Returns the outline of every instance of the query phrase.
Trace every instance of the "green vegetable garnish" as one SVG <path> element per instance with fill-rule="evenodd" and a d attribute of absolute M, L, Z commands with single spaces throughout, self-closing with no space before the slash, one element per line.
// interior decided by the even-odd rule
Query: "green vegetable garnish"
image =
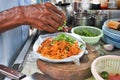
<path fill-rule="evenodd" d="M 93 37 L 97 36 L 97 34 L 95 34 L 95 33 L 90 31 L 86 29 L 81 30 L 77 29 L 76 28 L 75 33 L 82 36 Z"/>
<path fill-rule="evenodd" d="M 58 29 L 58 31 L 63 30 L 63 27 L 61 26 L 59 27 L 58 27 L 57 31 Z"/>
<path fill-rule="evenodd" d="M 65 21 L 64 21 L 64 25 L 65 27 L 67 22 Z"/>
<path fill-rule="evenodd" d="M 54 40 L 64 40 L 72 44 L 76 41 L 73 37 L 70 36 L 63 33 L 59 35 L 54 38 Z"/>
<path fill-rule="evenodd" d="M 63 28 L 65 25 L 66 27 L 66 21 L 64 21 L 64 25 L 63 26 L 59 26 L 57 30 L 59 31 L 64 29 Z"/>
<path fill-rule="evenodd" d="M 83 45 L 85 44 L 80 44 L 80 49 Z"/>
<path fill-rule="evenodd" d="M 108 79 L 109 75 L 108 72 L 104 71 L 102 72 L 101 72 L 100 76 L 104 79 Z"/>

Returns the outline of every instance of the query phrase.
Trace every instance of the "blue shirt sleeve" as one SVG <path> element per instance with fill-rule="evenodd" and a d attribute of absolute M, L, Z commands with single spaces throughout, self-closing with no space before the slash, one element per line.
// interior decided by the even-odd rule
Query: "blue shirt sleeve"
<path fill-rule="evenodd" d="M 29 35 L 29 26 L 27 25 L 23 25 L 21 26 L 20 26 L 14 29 L 6 31 L 6 32 L 0 34 L 0 64 L 3 64 L 7 66 L 11 66 L 16 58 L 19 54 L 19 53 L 27 39 Z M 0 3 L 0 11 L 1 11 L 17 6 L 23 5 L 27 5 L 32 4 L 32 0 L 1 0 Z M 7 4 L 8 3 L 10 4 Z"/>

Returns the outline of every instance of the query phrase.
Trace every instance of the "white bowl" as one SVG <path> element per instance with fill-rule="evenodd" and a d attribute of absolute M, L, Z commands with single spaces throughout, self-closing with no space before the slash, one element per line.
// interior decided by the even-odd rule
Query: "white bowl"
<path fill-rule="evenodd" d="M 73 34 L 69 33 L 63 33 L 72 37 L 78 41 L 78 44 L 82 44 L 82 47 L 80 47 L 82 51 L 77 55 L 74 55 L 64 59 L 51 59 L 44 56 L 43 56 L 37 52 L 38 47 L 40 46 L 43 41 L 47 38 L 54 38 L 54 37 L 59 35 L 60 34 L 62 33 L 55 33 L 53 34 L 47 34 L 42 36 L 45 38 L 42 38 L 41 34 L 38 39 L 36 41 L 33 46 L 33 51 L 37 57 L 39 59 L 50 62 L 69 62 L 73 61 L 77 59 L 78 60 L 81 56 L 82 58 L 82 56 L 84 53 L 86 49 L 86 45 L 84 41 L 81 39 L 78 40 Z"/>
<path fill-rule="evenodd" d="M 107 56 L 102 56 L 95 59 L 92 63 L 91 67 L 91 71 L 93 75 L 96 80 L 104 80 L 99 74 L 104 71 L 108 71 L 106 72 L 111 73 L 117 74 L 116 73 L 120 74 L 120 56 L 114 55 L 105 55 Z"/>

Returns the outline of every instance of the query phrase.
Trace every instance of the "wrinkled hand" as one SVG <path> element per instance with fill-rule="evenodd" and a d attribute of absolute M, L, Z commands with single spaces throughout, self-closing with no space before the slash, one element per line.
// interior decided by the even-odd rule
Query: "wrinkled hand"
<path fill-rule="evenodd" d="M 28 24 L 34 27 L 39 29 L 40 30 L 44 30 L 50 32 L 56 32 L 58 28 L 58 27 L 63 25 L 65 20 L 65 15 L 53 5 L 50 3 L 48 2 L 44 4 L 37 4 L 23 7 L 24 21 Z"/>

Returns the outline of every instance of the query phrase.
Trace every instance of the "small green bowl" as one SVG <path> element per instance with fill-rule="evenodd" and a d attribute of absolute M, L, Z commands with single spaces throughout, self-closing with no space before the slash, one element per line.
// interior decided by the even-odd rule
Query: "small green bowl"
<path fill-rule="evenodd" d="M 78 27 L 73 27 L 71 30 L 71 32 L 77 36 L 80 36 L 77 38 L 81 37 L 86 43 L 91 44 L 96 44 L 100 39 L 103 35 L 103 33 L 101 29 L 91 26 L 76 26 Z M 86 32 L 92 33 L 93 36 L 89 36 L 81 35 L 77 33 L 76 34 L 76 30 L 78 32 L 83 32 L 83 30 L 88 31 Z"/>

